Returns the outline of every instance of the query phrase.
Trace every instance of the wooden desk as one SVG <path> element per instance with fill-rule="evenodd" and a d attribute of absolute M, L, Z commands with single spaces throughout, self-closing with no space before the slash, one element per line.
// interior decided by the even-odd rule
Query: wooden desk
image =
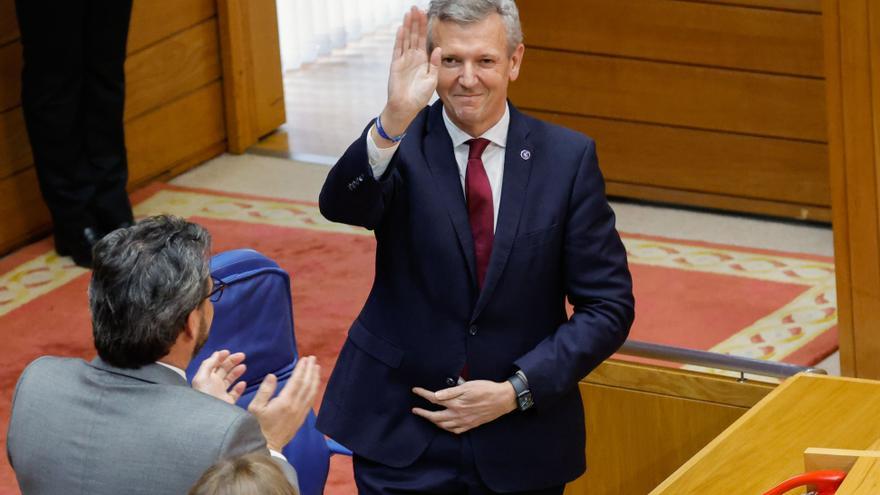
<path fill-rule="evenodd" d="M 838 495 L 874 495 L 880 492 L 880 457 L 874 455 L 860 457 L 852 467 L 844 482 L 839 488 L 837 492 Z M 874 452 L 880 451 L 880 439 L 869 448 Z"/>
<path fill-rule="evenodd" d="M 726 494 L 742 493 L 759 494 L 789 477 L 803 472 L 803 453 L 807 447 L 819 447 L 866 450 L 880 437 L 880 381 L 809 375 L 799 375 L 786 381 L 735 422 L 650 493 L 651 495 Z M 871 460 L 855 464 L 851 473 L 853 484 L 858 477 L 863 480 L 865 490 L 851 493 L 878 493 L 877 486 L 876 466 L 868 466 Z"/>

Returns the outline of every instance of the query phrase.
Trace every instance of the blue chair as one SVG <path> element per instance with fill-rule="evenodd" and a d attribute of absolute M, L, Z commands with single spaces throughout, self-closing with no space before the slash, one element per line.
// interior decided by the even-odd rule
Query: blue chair
<path fill-rule="evenodd" d="M 215 314 L 208 341 L 186 370 L 190 382 L 201 362 L 217 350 L 228 349 L 232 352 L 245 352 L 247 369 L 241 379 L 247 381 L 247 388 L 236 404 L 246 409 L 265 376 L 270 373 L 276 374 L 279 382 L 276 394 L 290 377 L 298 356 L 295 339 L 289 275 L 273 261 L 254 250 L 240 249 L 218 254 L 211 259 L 211 274 L 228 285 L 215 307 Z M 328 472 L 330 455 L 335 453 L 351 455 L 349 450 L 315 430 L 315 413 L 311 410 L 298 433 L 282 452 L 297 471 L 302 495 L 322 495 Z"/>

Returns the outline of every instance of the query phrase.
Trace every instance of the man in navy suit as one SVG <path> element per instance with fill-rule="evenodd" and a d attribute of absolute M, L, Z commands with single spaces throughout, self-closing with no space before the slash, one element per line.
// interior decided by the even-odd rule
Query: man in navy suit
<path fill-rule="evenodd" d="M 524 53 L 517 9 L 512 0 L 433 0 L 427 15 L 414 8 L 405 16 L 394 46 L 386 107 L 332 168 L 320 196 L 321 211 L 328 219 L 373 229 L 378 243 L 374 286 L 342 349 L 321 407 L 317 427 L 353 450 L 355 477 L 360 493 L 510 493 L 561 494 L 565 483 L 578 477 L 585 469 L 584 416 L 577 382 L 618 349 L 627 336 L 635 311 L 625 250 L 615 229 L 614 215 L 606 199 L 593 141 L 584 135 L 525 116 L 507 102 L 507 84 L 518 77 Z M 440 101 L 426 108 L 435 89 Z M 566 297 L 575 311 L 566 315 Z"/>

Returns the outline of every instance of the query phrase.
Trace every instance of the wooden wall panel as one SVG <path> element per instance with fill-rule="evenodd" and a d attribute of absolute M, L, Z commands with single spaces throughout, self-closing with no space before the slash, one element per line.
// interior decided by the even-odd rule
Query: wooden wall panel
<path fill-rule="evenodd" d="M 796 12 L 817 13 L 821 12 L 821 0 L 675 0 L 678 1 L 701 3 L 706 3 L 730 6 L 744 6 L 771 9 L 785 10 Z"/>
<path fill-rule="evenodd" d="M 130 183 L 141 183 L 160 174 L 180 161 L 225 139 L 225 123 L 223 117 L 223 107 L 222 86 L 220 82 L 214 82 L 201 89 L 145 115 L 126 126 L 126 139 L 129 157 L 129 165 Z"/>
<path fill-rule="evenodd" d="M 512 100 L 521 108 L 610 118 L 722 131 L 825 142 L 827 130 L 824 115 L 824 83 L 818 80 L 623 59 L 600 56 L 534 49 L 527 50 L 520 78 L 511 87 Z"/>
<path fill-rule="evenodd" d="M 130 54 L 171 35 L 191 27 L 205 20 L 216 16 L 216 0 L 135 0 L 133 4 L 131 25 L 128 39 L 127 48 Z"/>
<path fill-rule="evenodd" d="M 738 383 L 734 379 L 707 374 L 686 372 L 674 369 L 611 360 L 602 364 L 580 383 L 587 428 L 587 473 L 566 487 L 566 495 L 611 495 L 647 493 L 776 387 L 768 384 Z"/>
<path fill-rule="evenodd" d="M 7 43 L 19 37 L 18 27 L 15 14 L 14 0 L 0 0 L 0 45 Z"/>
<path fill-rule="evenodd" d="M 831 207 L 806 205 L 802 204 L 718 194 L 687 190 L 613 181 L 609 181 L 605 184 L 608 196 L 629 198 L 661 203 L 685 205 L 718 210 L 727 210 L 765 216 L 772 216 L 829 223 L 831 222 Z"/>
<path fill-rule="evenodd" d="M 824 144 L 706 131 L 702 131 L 620 121 L 531 111 L 536 117 L 583 132 L 596 140 L 601 167 L 606 180 L 713 193 L 750 198 L 785 201 L 826 207 L 830 205 L 830 193 L 827 177 L 827 150 Z M 696 165 L 702 170 L 700 175 L 690 173 Z M 751 173 L 743 176 L 742 169 L 750 169 Z M 792 177 L 798 177 L 797 182 L 789 182 Z"/>
<path fill-rule="evenodd" d="M 527 49 L 519 79 L 511 87 L 511 100 L 522 109 L 581 130 L 597 139 L 611 194 L 638 199 L 812 220 L 829 219 L 830 191 L 827 168 L 827 131 L 821 12 L 818 0 L 626 0 L 557 0 L 551 9 L 538 0 L 520 0 Z"/>
<path fill-rule="evenodd" d="M 579 51 L 670 62 L 819 77 L 823 77 L 821 17 L 813 15 L 803 15 L 791 12 L 686 2 L 671 2 L 667 0 L 628 0 L 624 2 L 610 2 L 606 0 L 555 0 L 551 9 L 541 0 L 519 0 L 518 5 L 523 12 L 522 20 L 529 47 Z M 582 9 L 589 11 L 588 19 L 578 16 L 560 16 L 558 11 L 573 12 Z"/>
<path fill-rule="evenodd" d="M 20 43 L 16 41 L 0 46 L 0 113 L 8 110 L 20 104 L 21 86 L 22 54 L 22 48 Z"/>
<path fill-rule="evenodd" d="M 0 178 L 4 178 L 17 173 L 30 166 L 33 162 L 22 110 L 20 106 L 0 114 Z"/>
<path fill-rule="evenodd" d="M 41 197 L 34 167 L 30 167 L 14 175 L 0 179 L 0 214 L 4 220 L 0 224 L 0 253 L 4 253 L 21 240 L 31 238 L 43 232 L 50 221 L 49 213 Z"/>
<path fill-rule="evenodd" d="M 221 77 L 219 46 L 216 18 L 212 18 L 166 39 L 130 56 L 126 62 L 127 94 L 125 113 L 126 119 L 130 119 L 158 106 L 165 104 L 208 83 Z"/>

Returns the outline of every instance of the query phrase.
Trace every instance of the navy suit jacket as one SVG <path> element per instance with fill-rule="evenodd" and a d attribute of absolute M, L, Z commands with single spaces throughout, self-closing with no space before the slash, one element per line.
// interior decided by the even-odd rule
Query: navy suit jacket
<path fill-rule="evenodd" d="M 478 471 L 486 484 L 495 491 L 529 490 L 562 484 L 579 476 L 585 470 L 585 430 L 578 381 L 620 347 L 633 321 L 634 303 L 625 250 L 615 229 L 615 217 L 607 201 L 593 141 L 582 134 L 526 116 L 511 106 L 502 191 L 492 253 L 483 289 L 477 286 L 474 249 L 465 200 L 451 140 L 443 121 L 440 100 L 417 115 L 383 177 L 374 178 L 369 165 L 364 134 L 351 145 L 330 172 L 320 195 L 320 211 L 328 220 L 374 229 L 377 242 L 375 281 L 367 301 L 350 330 L 331 377 L 319 412 L 318 428 L 362 456 L 395 467 L 404 467 L 415 461 L 440 429 L 410 412 L 413 406 L 437 409 L 411 392 L 413 385 L 435 390 L 451 386 L 467 362 L 470 379 L 504 381 L 518 369 L 525 371 L 536 405 L 523 413 L 517 410 L 469 432 Z M 575 309 L 568 319 L 565 308 L 566 296 Z"/>

